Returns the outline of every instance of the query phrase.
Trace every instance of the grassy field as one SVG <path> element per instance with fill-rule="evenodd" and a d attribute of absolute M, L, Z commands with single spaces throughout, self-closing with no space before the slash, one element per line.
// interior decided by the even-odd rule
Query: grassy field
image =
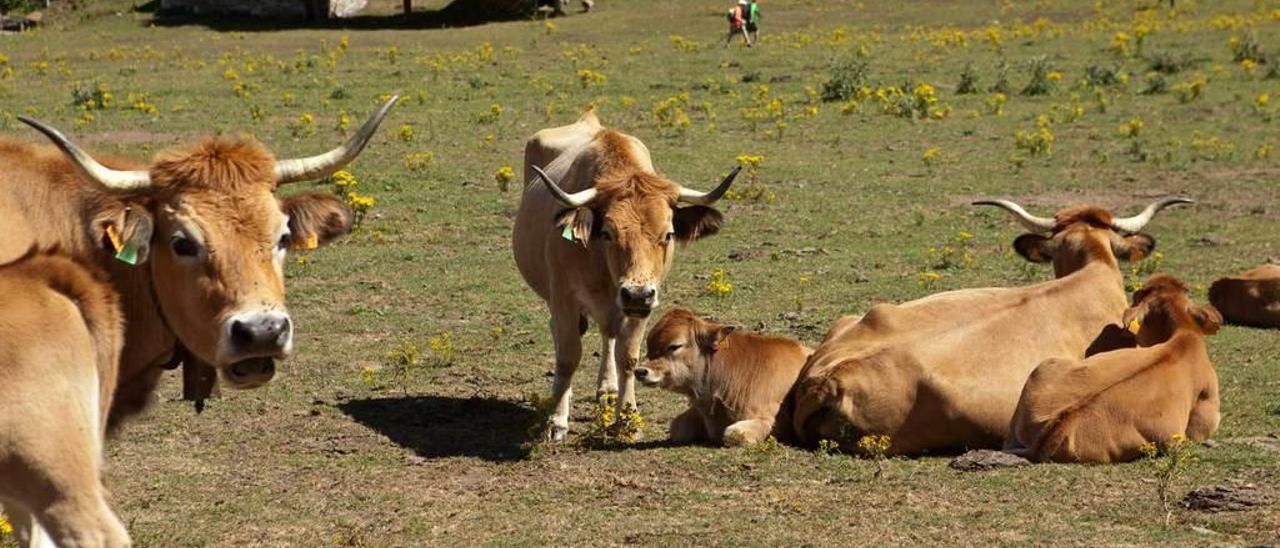
<path fill-rule="evenodd" d="M 268 388 L 226 394 L 198 416 L 180 400 L 177 376 L 166 378 L 158 403 L 110 444 L 106 482 L 138 545 L 730 545 L 914 543 L 1197 544 L 1280 542 L 1280 454 L 1239 441 L 1280 432 L 1280 339 L 1275 332 L 1228 327 L 1210 341 L 1222 386 L 1223 420 L 1215 448 L 1203 447 L 1171 485 L 1176 497 L 1198 486 L 1255 484 L 1277 504 L 1238 513 L 1202 514 L 1176 508 L 1167 527 L 1150 461 L 1114 466 L 1044 465 L 976 474 L 952 471 L 946 457 L 890 460 L 878 478 L 874 461 L 781 448 L 737 450 L 665 446 L 666 424 L 685 404 L 673 394 L 640 389 L 646 440 L 632 447 L 588 451 L 576 443 L 591 418 L 596 337 L 588 335 L 569 444 L 529 446 L 530 394 L 547 395 L 553 354 L 544 305 L 520 280 L 509 253 L 510 229 L 521 181 L 503 182 L 502 167 L 520 173 L 523 141 L 539 128 L 569 123 L 593 104 L 604 122 L 644 139 L 660 171 L 685 184 L 707 189 L 738 162 L 757 163 L 721 208 L 729 222 L 722 233 L 679 252 L 664 298 L 717 318 L 816 344 L 833 319 L 883 301 L 904 301 L 947 289 L 1035 283 L 1052 273 L 1011 253 L 1018 226 L 1004 212 L 967 206 L 974 197 L 1014 197 L 1040 215 L 1085 202 L 1130 214 L 1157 195 L 1182 194 L 1199 200 L 1194 207 L 1168 210 L 1147 227 L 1162 252 L 1134 269 L 1134 280 L 1159 270 L 1188 280 L 1201 301 L 1210 282 L 1280 255 L 1280 20 L 1280 1 L 1103 2 L 832 2 L 765 0 L 762 44 L 722 49 L 726 2 L 702 0 L 600 0 L 591 14 L 448 29 L 414 28 L 391 17 L 362 19 L 352 28 L 237 29 L 228 23 L 156 25 L 121 1 L 109 0 L 53 19 L 39 32 L 0 37 L 0 134 L 37 141 L 14 117 L 25 114 L 52 122 L 100 153 L 140 157 L 215 133 L 251 132 L 283 156 L 315 153 L 340 143 L 342 112 L 357 125 L 386 93 L 407 96 L 351 171 L 377 203 L 356 234 L 322 250 L 289 257 L 290 301 L 298 331 L 296 353 Z M 825 86 L 842 65 L 853 96 L 823 101 Z M 76 105 L 96 92 L 111 93 L 110 104 Z M 960 93 L 963 72 L 976 76 L 975 93 Z M 718 270 L 732 291 L 706 289 Z M 399 3 L 379 0 L 372 12 L 392 14 Z"/>

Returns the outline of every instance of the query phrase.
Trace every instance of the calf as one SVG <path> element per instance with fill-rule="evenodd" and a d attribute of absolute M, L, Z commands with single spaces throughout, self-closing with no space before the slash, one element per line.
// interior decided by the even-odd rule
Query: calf
<path fill-rule="evenodd" d="M 1280 328 L 1280 264 L 1267 264 L 1251 270 L 1238 277 L 1223 278 L 1214 282 L 1209 291 L 1209 299 L 1212 305 L 1219 310 L 1227 322 L 1233 324 L 1267 328 Z"/>
<path fill-rule="evenodd" d="M 1083 360 L 1048 359 L 1036 368 L 1025 385 L 1013 417 L 1005 449 L 1037 461 L 1106 463 L 1133 460 L 1141 455 L 1140 447 L 1149 442 L 1163 443 L 1180 434 L 1196 442 L 1211 438 L 1220 423 L 1218 381 L 1207 352 L 1203 336 L 1216 333 L 1223 319 L 1214 307 L 1197 305 L 1190 300 L 1185 284 L 1171 276 L 1155 275 L 1134 295 L 1133 306 L 1124 312 L 1122 322 L 1135 334 L 1133 347 L 1100 353 Z"/>
<path fill-rule="evenodd" d="M 105 430 L 117 378 L 118 361 L 123 343 L 123 324 L 118 300 L 107 279 L 96 268 L 83 266 L 60 254 L 31 252 L 0 268 L 0 504 L 13 520 L 21 543 L 33 546 L 128 546 L 128 533 L 108 506 L 101 476 Z"/>
<path fill-rule="evenodd" d="M 792 340 L 766 336 L 703 320 L 687 309 L 677 308 L 665 314 L 654 326 L 647 337 L 647 360 L 635 370 L 636 379 L 647 386 L 658 386 L 689 397 L 690 407 L 671 422 L 671 441 L 683 444 L 706 441 L 733 446 L 752 445 L 772 434 L 781 441 L 791 441 L 790 419 L 781 408 L 811 350 Z"/>

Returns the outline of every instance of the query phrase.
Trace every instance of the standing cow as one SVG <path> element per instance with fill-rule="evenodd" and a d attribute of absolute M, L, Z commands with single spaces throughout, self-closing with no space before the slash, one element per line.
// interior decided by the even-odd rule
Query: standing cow
<path fill-rule="evenodd" d="M 1157 212 L 1169 205 L 1192 202 L 1184 198 L 1168 198 L 1153 203 L 1137 216 L 1122 219 L 1096 207 L 1075 207 L 1059 211 L 1053 219 L 1033 216 L 1012 201 L 984 200 L 974 204 L 998 206 L 1012 213 L 1030 232 L 1015 239 L 1014 249 L 1030 262 L 1052 262 L 1057 279 L 1028 287 L 970 289 L 941 293 L 900 305 L 878 304 L 858 321 L 839 321 L 807 363 L 794 392 L 796 434 L 803 443 L 814 444 L 825 438 L 852 444 L 863 434 L 890 434 L 892 452 L 902 454 L 1001 446 L 1024 382 L 1036 365 L 1051 357 L 1082 358 L 1091 342 L 1128 307 L 1118 261 L 1147 255 L 1156 246 L 1153 238 L 1139 232 Z"/>
<path fill-rule="evenodd" d="M 26 255 L 0 267 L 0 506 L 12 519 L 20 542 L 27 546 L 121 547 L 129 545 L 128 533 L 108 505 L 101 474 L 107 417 L 115 388 L 124 327 L 117 295 L 99 270 L 58 253 L 41 253 L 32 248 Z"/>
<path fill-rule="evenodd" d="M 326 192 L 312 192 L 281 198 L 275 194 L 280 185 L 325 177 L 352 161 L 369 141 L 397 98 L 393 98 L 380 108 L 346 144 L 319 156 L 279 161 L 257 140 L 212 138 L 188 149 L 161 152 L 149 166 L 110 161 L 101 164 L 56 130 L 36 120 L 21 119 L 47 136 L 58 150 L 0 139 L 0 233 L 7 235 L 0 245 L 0 262 L 20 246 L 59 247 L 83 262 L 104 267 L 121 298 L 127 327 L 112 421 L 141 410 L 148 402 L 165 365 L 178 360 L 215 367 L 224 382 L 235 388 L 261 387 L 275 375 L 275 360 L 286 357 L 292 349 L 293 325 L 284 301 L 284 257 L 289 248 L 313 248 L 350 231 L 351 213 L 342 200 Z"/>
<path fill-rule="evenodd" d="M 528 285 L 548 303 L 556 356 L 553 398 L 555 405 L 549 432 L 551 439 L 562 440 L 567 435 L 571 400 L 571 380 L 582 356 L 581 339 L 589 319 L 597 324 L 603 341 L 597 395 L 619 391 L 618 408 L 635 407 L 634 376 L 647 318 L 659 302 L 659 287 L 672 264 L 676 242 L 686 243 L 718 232 L 723 216 L 710 206 L 725 194 L 737 173 L 736 169 L 711 193 L 688 189 L 656 173 L 646 146 L 634 137 L 601 126 L 594 112 L 587 112 L 575 124 L 541 130 L 528 140 L 525 151 L 525 192 L 514 224 L 513 249 L 517 266 Z M 531 184 L 536 177 L 543 184 Z"/>

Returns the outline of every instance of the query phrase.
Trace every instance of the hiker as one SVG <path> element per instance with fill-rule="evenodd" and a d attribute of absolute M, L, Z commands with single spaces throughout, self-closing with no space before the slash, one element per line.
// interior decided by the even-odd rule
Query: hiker
<path fill-rule="evenodd" d="M 747 46 L 751 48 L 751 40 L 745 28 L 745 20 L 748 0 L 738 0 L 738 4 L 729 10 L 727 15 L 730 27 L 725 43 L 726 49 L 737 34 L 741 34 Z"/>
<path fill-rule="evenodd" d="M 757 0 L 750 0 L 745 19 L 745 28 L 748 34 L 749 42 L 749 46 L 759 41 L 759 29 L 760 9 Z"/>

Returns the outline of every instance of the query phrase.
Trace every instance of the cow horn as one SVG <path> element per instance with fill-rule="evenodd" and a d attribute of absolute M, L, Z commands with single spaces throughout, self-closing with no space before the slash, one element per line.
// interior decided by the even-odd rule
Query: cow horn
<path fill-rule="evenodd" d="M 681 186 L 679 194 L 678 201 L 695 205 L 710 206 L 720 199 L 727 191 L 742 168 L 742 166 L 737 166 L 731 172 L 715 189 L 709 192 L 703 192 Z"/>
<path fill-rule="evenodd" d="M 565 206 L 575 208 L 584 206 L 591 202 L 597 195 L 597 191 L 594 187 L 570 194 L 561 189 L 540 167 L 531 165 L 531 167 L 550 192 Z"/>
<path fill-rule="evenodd" d="M 1047 232 L 1052 231 L 1056 224 L 1055 220 L 1050 218 L 1040 217 L 1032 215 L 1019 205 L 1009 200 L 997 199 L 982 199 L 971 202 L 971 205 L 987 205 L 999 207 L 1008 211 L 1014 214 L 1025 228 L 1033 232 Z"/>
<path fill-rule="evenodd" d="M 1113 221 L 1112 226 L 1118 230 L 1131 233 L 1136 233 L 1142 230 L 1158 212 L 1167 207 L 1178 204 L 1193 204 L 1195 201 L 1184 197 L 1166 197 L 1155 202 L 1149 205 L 1139 214 L 1131 217 L 1123 218 L 1118 218 Z"/>
<path fill-rule="evenodd" d="M 362 125 L 358 131 L 341 146 L 323 154 L 304 158 L 277 160 L 275 169 L 278 185 L 301 181 L 318 179 L 331 175 L 344 167 L 358 156 L 368 143 L 389 111 L 401 99 L 398 95 L 392 97 Z"/>
<path fill-rule="evenodd" d="M 114 191 L 127 191 L 148 188 L 151 184 L 149 172 L 140 170 L 126 171 L 115 170 L 102 165 L 79 147 L 66 138 L 60 131 L 37 120 L 21 116 L 18 119 L 42 133 L 54 143 L 72 162 L 84 177 Z"/>

